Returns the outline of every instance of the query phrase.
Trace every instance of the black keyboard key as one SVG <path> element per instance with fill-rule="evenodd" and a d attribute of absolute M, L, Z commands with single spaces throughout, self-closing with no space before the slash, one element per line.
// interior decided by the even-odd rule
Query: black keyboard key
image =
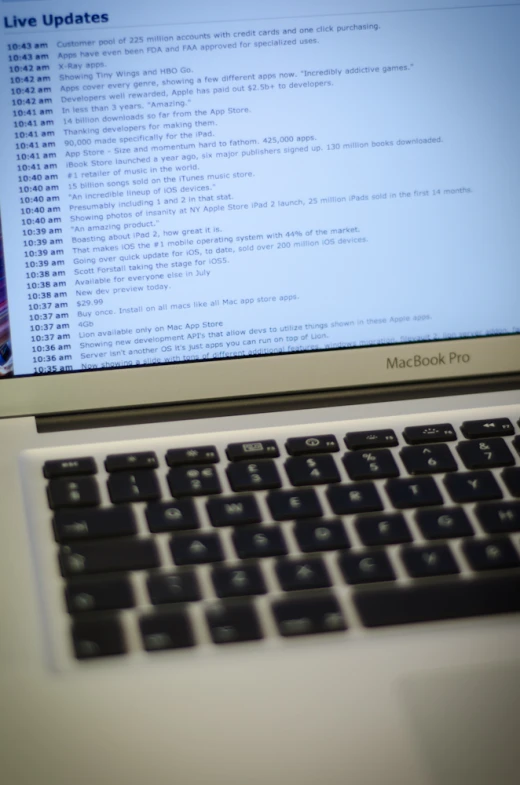
<path fill-rule="evenodd" d="M 311 520 L 303 520 L 296 522 L 294 528 L 294 533 L 301 551 L 306 553 L 309 552 L 341 549 L 350 547 L 350 543 L 348 537 L 341 521 L 337 520 L 330 521 L 322 520 L 315 521 Z"/>
<path fill-rule="evenodd" d="M 484 469 L 492 467 L 505 466 L 509 466 L 514 464 L 514 458 L 509 448 L 503 439 L 494 437 L 489 439 L 461 442 L 457 445 L 457 449 L 467 469 Z"/>
<path fill-rule="evenodd" d="M 47 490 L 49 505 L 52 509 L 57 509 L 71 507 L 97 506 L 100 502 L 99 492 L 96 480 L 92 477 L 88 476 L 76 476 L 68 478 L 51 479 L 48 485 Z"/>
<path fill-rule="evenodd" d="M 45 462 L 43 468 L 43 474 L 48 479 L 68 476 L 89 475 L 97 473 L 97 467 L 94 458 L 90 457 L 81 457 L 79 458 L 74 458 L 58 460 L 50 460 Z"/>
<path fill-rule="evenodd" d="M 160 611 L 142 616 L 138 621 L 145 650 L 149 652 L 172 649 L 192 647 L 195 643 L 192 628 L 187 613 L 181 610 L 167 612 Z"/>
<path fill-rule="evenodd" d="M 83 581 L 75 581 L 68 584 L 65 590 L 65 597 L 68 611 L 72 614 L 94 611 L 106 611 L 133 607 L 135 603 L 132 587 L 127 577 L 121 576 L 107 579 Z"/>
<path fill-rule="evenodd" d="M 272 606 L 272 611 L 280 634 L 285 637 L 301 635 L 343 631 L 347 629 L 343 614 L 337 601 L 334 597 L 328 595 L 311 598 L 286 599 L 274 602 Z"/>
<path fill-rule="evenodd" d="M 263 441 L 233 443 L 228 445 L 226 452 L 227 456 L 230 461 L 240 461 L 244 460 L 255 461 L 262 458 L 274 458 L 279 456 L 279 450 L 275 440 L 261 440 Z"/>
<path fill-rule="evenodd" d="M 491 533 L 513 532 L 520 531 L 520 502 L 512 501 L 510 502 L 486 503 L 476 505 L 475 510 L 476 514 L 479 521 L 486 532 Z"/>
<path fill-rule="evenodd" d="M 475 533 L 463 508 L 450 508 L 446 507 L 437 509 L 423 509 L 416 512 L 416 520 L 421 532 L 426 539 L 441 539 L 471 536 Z"/>
<path fill-rule="evenodd" d="M 346 581 L 351 584 L 369 583 L 395 580 L 395 574 L 389 559 L 384 551 L 375 551 L 368 553 L 349 553 L 341 554 L 338 561 Z"/>
<path fill-rule="evenodd" d="M 155 542 L 150 539 L 129 539 L 127 540 L 80 543 L 62 547 L 59 554 L 59 559 L 62 575 L 66 577 L 78 575 L 153 568 L 159 566 L 160 562 Z"/>
<path fill-rule="evenodd" d="M 279 582 L 283 590 L 288 591 L 327 588 L 331 586 L 330 578 L 325 564 L 320 557 L 310 559 L 288 560 L 279 560 L 276 565 L 276 571 Z"/>
<path fill-rule="evenodd" d="M 147 576 L 147 587 L 151 602 L 155 605 L 174 603 L 181 603 L 201 600 L 201 594 L 197 578 L 193 571 L 183 571 L 181 572 L 154 574 Z"/>
<path fill-rule="evenodd" d="M 477 571 L 514 568 L 520 566 L 520 560 L 514 547 L 508 538 L 489 538 L 491 539 L 469 541 L 463 545 L 463 550 L 472 568 Z"/>
<path fill-rule="evenodd" d="M 330 504 L 334 512 L 339 515 L 354 514 L 362 512 L 369 512 L 382 510 L 383 506 L 378 492 L 374 484 L 370 482 L 363 482 L 363 483 L 339 485 L 328 488 L 326 493 Z"/>
<path fill-rule="evenodd" d="M 212 639 L 215 644 L 221 644 L 257 640 L 261 639 L 263 635 L 257 615 L 253 605 L 243 604 L 244 605 L 215 606 L 206 610 L 206 617 Z"/>
<path fill-rule="evenodd" d="M 166 463 L 171 467 L 206 464 L 212 464 L 220 462 L 217 450 L 215 446 L 196 446 L 198 447 L 173 449 L 168 450 L 166 454 Z"/>
<path fill-rule="evenodd" d="M 502 493 L 492 473 L 488 471 L 478 471 L 474 472 L 467 472 L 448 475 L 444 478 L 444 483 L 451 497 L 454 501 L 459 503 L 479 501 L 498 499 L 502 499 Z"/>
<path fill-rule="evenodd" d="M 198 529 L 200 525 L 194 502 L 189 498 L 174 501 L 154 503 L 150 504 L 146 507 L 145 514 L 149 529 L 152 533 L 185 530 Z"/>
<path fill-rule="evenodd" d="M 344 465 L 351 479 L 356 480 L 360 480 L 395 477 L 399 476 L 399 470 L 392 454 L 390 450 L 384 449 L 372 450 L 346 453 L 343 458 Z"/>
<path fill-rule="evenodd" d="M 505 468 L 501 475 L 503 480 L 512 496 L 516 497 L 520 497 L 520 468 L 517 467 L 513 468 Z"/>
<path fill-rule="evenodd" d="M 120 506 L 115 508 L 101 509 L 91 508 L 72 510 L 57 510 L 54 516 L 53 524 L 56 542 L 64 542 L 107 537 L 130 536 L 137 533 L 137 528 L 132 508 Z"/>
<path fill-rule="evenodd" d="M 285 467 L 290 481 L 294 486 L 313 485 L 335 483 L 340 481 L 340 476 L 332 455 L 316 455 L 312 457 L 306 457 L 302 456 L 289 458 L 285 463 Z"/>
<path fill-rule="evenodd" d="M 171 469 L 167 477 L 171 493 L 174 497 L 181 496 L 195 496 L 217 494 L 221 493 L 221 487 L 219 479 L 214 467 L 209 466 L 200 468 L 194 467 L 179 467 Z"/>
<path fill-rule="evenodd" d="M 518 453 L 520 454 L 520 436 L 516 436 L 513 440 L 513 445 Z M 520 420 L 519 423 L 520 425 Z"/>
<path fill-rule="evenodd" d="M 280 488 L 282 484 L 275 462 L 271 460 L 260 460 L 256 461 L 242 461 L 229 465 L 226 470 L 227 475 L 231 486 L 234 491 L 249 491 Z"/>
<path fill-rule="evenodd" d="M 175 564 L 180 565 L 190 565 L 215 562 L 224 560 L 224 555 L 219 537 L 216 533 L 201 533 L 197 535 L 187 535 L 183 534 L 174 536 L 170 543 L 170 547 Z"/>
<path fill-rule="evenodd" d="M 410 474 L 428 474 L 448 472 L 457 470 L 457 464 L 449 448 L 446 444 L 433 444 L 429 446 L 413 446 L 405 447 L 401 450 L 400 455 L 407 469 Z"/>
<path fill-rule="evenodd" d="M 142 470 L 137 470 L 134 472 L 118 472 L 109 476 L 107 484 L 111 500 L 114 504 L 141 501 L 152 501 L 158 499 L 161 495 L 157 478 L 154 471 Z"/>
<path fill-rule="evenodd" d="M 212 525 L 217 527 L 221 526 L 238 525 L 252 523 L 259 523 L 262 518 L 256 499 L 252 494 L 243 494 L 234 496 L 215 498 L 208 500 L 206 506 Z"/>
<path fill-rule="evenodd" d="M 350 432 L 345 435 L 345 444 L 350 450 L 367 449 L 374 449 L 380 447 L 392 447 L 398 445 L 398 440 L 394 431 L 390 429 L 382 429 L 378 430 Z"/>
<path fill-rule="evenodd" d="M 116 618 L 104 618 L 95 620 L 84 620 L 76 621 L 72 626 L 72 637 L 75 656 L 79 659 L 87 659 L 105 656 L 119 655 L 126 653 L 126 644 L 122 627 L 120 621 Z"/>
<path fill-rule="evenodd" d="M 154 469 L 158 468 L 158 460 L 155 452 L 137 452 L 131 453 L 114 454 L 108 455 L 105 461 L 105 467 L 107 472 L 128 471 L 133 471 L 137 469 Z"/>
<path fill-rule="evenodd" d="M 420 426 L 409 426 L 404 429 L 403 435 L 407 443 L 412 445 L 452 441 L 457 439 L 456 433 L 452 425 L 448 423 Z"/>
<path fill-rule="evenodd" d="M 212 571 L 212 578 L 217 596 L 221 598 L 237 597 L 251 595 L 265 594 L 267 590 L 261 570 L 258 565 L 250 564 L 237 567 L 215 567 Z"/>
<path fill-rule="evenodd" d="M 287 554 L 287 546 L 281 530 L 278 526 L 265 526 L 263 527 L 248 527 L 234 531 L 232 536 L 235 548 L 239 557 L 243 559 L 263 557 L 281 556 Z"/>
<path fill-rule="evenodd" d="M 469 439 L 474 438 L 485 438 L 493 436 L 505 436 L 514 434 L 514 427 L 509 419 L 505 418 L 492 418 L 487 420 L 465 421 L 460 428 L 464 436 Z"/>
<path fill-rule="evenodd" d="M 450 549 L 447 545 L 436 545 L 424 547 L 408 546 L 403 547 L 401 551 L 402 559 L 409 574 L 413 577 L 418 578 L 458 573 L 459 569 Z"/>
<path fill-rule="evenodd" d="M 386 483 L 385 487 L 393 505 L 399 509 L 439 505 L 443 503 L 442 497 L 434 479 L 430 477 L 419 477 L 412 479 L 398 479 L 390 480 Z"/>
<path fill-rule="evenodd" d="M 497 614 L 516 612 L 520 611 L 520 575 L 513 576 L 463 581 L 459 579 L 436 584 L 378 589 L 355 593 L 354 601 L 363 623 L 367 627 L 374 627 Z"/>
<path fill-rule="evenodd" d="M 282 520 L 315 517 L 320 517 L 323 513 L 321 505 L 317 496 L 313 489 L 305 489 L 298 491 L 273 491 L 267 495 L 268 505 L 275 520 Z"/>
<path fill-rule="evenodd" d="M 403 543 L 411 542 L 412 538 L 408 527 L 402 514 L 398 513 L 388 513 L 390 514 L 371 515 L 361 516 L 356 519 L 355 524 L 358 534 L 364 545 L 373 546 Z"/>
<path fill-rule="evenodd" d="M 334 435 L 329 434 L 327 435 L 322 435 L 306 437 L 295 437 L 287 439 L 285 446 L 289 455 L 296 456 L 317 453 L 327 453 L 339 451 L 339 445 Z"/>

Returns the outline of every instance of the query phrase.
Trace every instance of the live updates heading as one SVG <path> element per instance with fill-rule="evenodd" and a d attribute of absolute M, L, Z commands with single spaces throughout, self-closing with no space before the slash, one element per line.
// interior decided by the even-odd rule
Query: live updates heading
<path fill-rule="evenodd" d="M 59 16 L 51 14 L 42 14 L 41 20 L 44 26 L 58 28 L 64 25 L 72 25 L 95 24 L 105 23 L 109 21 L 109 13 L 95 14 L 86 13 L 82 14 L 76 14 L 72 13 L 65 16 Z M 13 15 L 10 17 L 4 16 L 4 28 L 10 29 L 14 28 L 35 27 L 39 26 L 37 17 L 20 17 Z"/>

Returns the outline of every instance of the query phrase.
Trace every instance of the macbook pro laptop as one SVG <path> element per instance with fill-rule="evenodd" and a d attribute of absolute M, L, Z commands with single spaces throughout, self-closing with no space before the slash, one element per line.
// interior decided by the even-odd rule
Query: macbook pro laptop
<path fill-rule="evenodd" d="M 520 288 L 518 247 L 520 3 L 314 0 L 240 3 L 109 0 L 96 6 L 61 0 L 1 0 L 0 253 L 0 774 L 7 785 L 199 784 L 508 785 L 519 782 L 520 631 Z"/>

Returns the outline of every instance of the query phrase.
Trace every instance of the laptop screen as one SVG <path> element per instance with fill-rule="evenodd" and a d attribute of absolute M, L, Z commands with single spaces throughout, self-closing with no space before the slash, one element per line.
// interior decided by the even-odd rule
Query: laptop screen
<path fill-rule="evenodd" d="M 520 4 L 451 2 L 377 3 L 326 1 L 236 3 L 105 0 L 92 5 L 49 0 L 2 0 L 0 84 L 3 112 L 0 134 L 2 248 L 0 254 L 0 377 L 20 376 L 458 338 L 520 332 L 520 288 L 518 274 L 518 168 Z"/>

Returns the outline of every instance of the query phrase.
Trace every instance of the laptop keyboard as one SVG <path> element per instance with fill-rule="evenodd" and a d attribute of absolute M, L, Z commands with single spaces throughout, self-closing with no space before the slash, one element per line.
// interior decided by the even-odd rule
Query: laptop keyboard
<path fill-rule="evenodd" d="M 64 616 L 70 617 L 67 645 L 73 657 L 81 660 L 143 651 L 147 652 L 317 634 L 346 635 L 351 627 L 378 627 L 520 611 L 520 506 L 519 425 L 504 417 L 494 419 L 465 421 L 457 428 L 450 422 L 360 431 L 335 428 L 333 433 L 276 434 L 263 440 L 213 444 L 188 443 L 165 448 L 165 439 L 152 440 L 137 452 L 81 454 L 45 461 L 42 468 L 47 490 L 49 538 L 54 534 Z"/>

